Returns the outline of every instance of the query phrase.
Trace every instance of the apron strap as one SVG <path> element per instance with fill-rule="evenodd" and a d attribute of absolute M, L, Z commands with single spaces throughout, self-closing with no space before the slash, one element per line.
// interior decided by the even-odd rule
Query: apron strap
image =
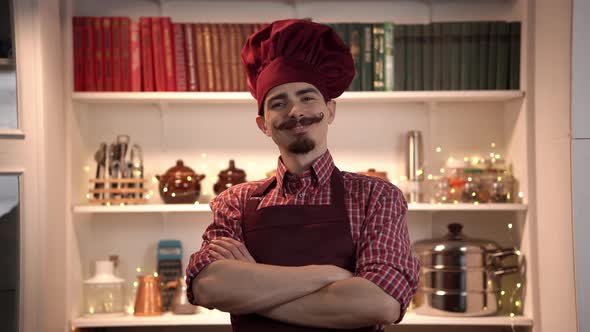
<path fill-rule="evenodd" d="M 345 200 L 345 193 L 343 176 L 337 167 L 334 167 L 331 176 L 331 191 L 332 205 L 338 208 L 342 211 L 346 211 Z"/>

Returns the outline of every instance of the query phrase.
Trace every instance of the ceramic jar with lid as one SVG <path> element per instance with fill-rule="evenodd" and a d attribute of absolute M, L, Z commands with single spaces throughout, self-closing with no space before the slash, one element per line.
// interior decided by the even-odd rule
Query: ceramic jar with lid
<path fill-rule="evenodd" d="M 117 316 L 125 314 L 123 302 L 124 300 L 124 280 L 114 275 L 114 265 L 112 261 L 105 260 L 103 261 L 96 261 L 95 266 L 95 275 L 84 282 L 85 306 L 85 316 Z"/>
<path fill-rule="evenodd" d="M 161 196 L 165 203 L 170 204 L 194 204 L 198 199 L 200 194 L 201 188 L 200 182 L 205 178 L 205 175 L 199 175 L 194 170 L 189 167 L 185 166 L 182 160 L 178 160 L 175 166 L 168 169 L 164 175 L 155 175 L 159 182 L 159 191 Z"/>
<path fill-rule="evenodd" d="M 219 172 L 218 176 L 218 180 L 213 187 L 215 194 L 219 194 L 228 188 L 234 185 L 246 182 L 246 174 L 244 170 L 236 168 L 234 160 L 230 160 L 228 168 Z"/>

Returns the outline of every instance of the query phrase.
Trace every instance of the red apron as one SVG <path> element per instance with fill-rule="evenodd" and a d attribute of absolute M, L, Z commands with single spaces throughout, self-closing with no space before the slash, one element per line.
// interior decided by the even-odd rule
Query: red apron
<path fill-rule="evenodd" d="M 355 268 L 355 251 L 346 210 L 343 178 L 338 169 L 334 168 L 331 177 L 332 205 L 284 205 L 268 207 L 256 210 L 261 198 L 276 185 L 276 177 L 259 186 L 247 202 L 245 214 L 242 223 L 245 245 L 256 262 L 260 263 L 283 266 L 328 265 L 335 265 L 353 272 Z M 284 323 L 255 314 L 231 316 L 233 332 L 298 332 L 341 331 L 339 329 L 313 328 Z M 375 331 L 375 326 L 353 330 L 347 329 L 342 331 Z"/>

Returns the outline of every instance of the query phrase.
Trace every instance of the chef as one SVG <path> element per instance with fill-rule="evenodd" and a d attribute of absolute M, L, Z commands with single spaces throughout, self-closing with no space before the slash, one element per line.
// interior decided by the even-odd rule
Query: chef
<path fill-rule="evenodd" d="M 407 204 L 401 191 L 392 184 L 383 180 L 338 170 L 327 147 L 327 131 L 336 114 L 336 98 L 346 90 L 355 75 L 354 65 L 350 50 L 330 27 L 307 21 L 290 19 L 272 22 L 249 37 L 241 54 L 247 74 L 249 88 L 258 105 L 257 125 L 261 132 L 272 139 L 280 151 L 275 176 L 264 180 L 249 182 L 231 187 L 212 200 L 213 223 L 204 231 L 202 249 L 192 254 L 187 269 L 188 296 L 191 303 L 230 312 L 233 331 L 279 332 L 294 331 L 333 331 L 337 329 L 359 331 L 381 331 L 384 325 L 401 321 L 418 284 L 419 263 L 411 253 L 406 218 Z M 351 135 L 363 135 L 350 128 Z"/>

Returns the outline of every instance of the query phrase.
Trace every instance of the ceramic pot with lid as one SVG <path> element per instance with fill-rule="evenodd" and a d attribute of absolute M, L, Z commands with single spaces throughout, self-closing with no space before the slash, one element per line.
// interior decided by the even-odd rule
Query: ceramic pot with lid
<path fill-rule="evenodd" d="M 414 244 L 413 248 L 421 263 L 421 268 L 419 288 L 414 298 L 416 314 L 439 316 L 457 316 L 461 317 L 493 315 L 498 312 L 500 292 L 499 279 L 502 275 L 519 271 L 519 266 L 503 266 L 501 260 L 506 257 L 518 255 L 515 249 L 502 249 L 494 241 L 467 238 L 462 232 L 462 224 L 448 224 L 448 233 L 444 238 L 419 241 Z"/>
<path fill-rule="evenodd" d="M 170 204 L 194 204 L 198 199 L 200 194 L 201 188 L 200 182 L 205 178 L 205 175 L 199 175 L 192 169 L 184 165 L 182 160 L 178 160 L 175 166 L 167 170 L 164 175 L 155 175 L 159 182 L 159 191 L 161 196 L 165 203 Z"/>
<path fill-rule="evenodd" d="M 218 177 L 218 181 L 214 184 L 214 191 L 217 196 L 218 195 L 225 190 L 230 187 L 234 185 L 246 182 L 246 174 L 244 170 L 236 168 L 234 160 L 229 160 L 229 168 L 226 169 L 219 172 Z"/>
<path fill-rule="evenodd" d="M 365 172 L 359 172 L 359 174 L 375 177 L 380 178 L 384 180 L 389 182 L 389 180 L 387 176 L 387 172 L 383 171 L 376 171 L 376 169 L 374 168 L 370 168 Z"/>

